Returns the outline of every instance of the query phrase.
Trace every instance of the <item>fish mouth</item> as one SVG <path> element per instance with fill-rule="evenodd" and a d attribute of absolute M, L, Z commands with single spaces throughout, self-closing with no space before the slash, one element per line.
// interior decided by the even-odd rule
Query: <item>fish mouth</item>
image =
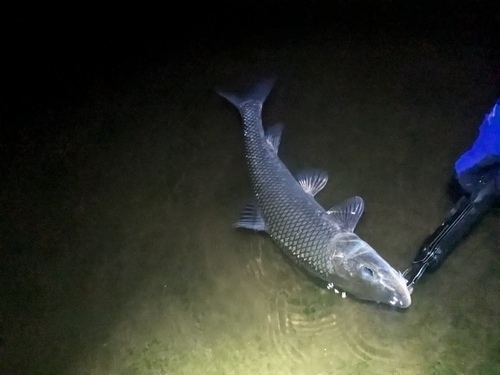
<path fill-rule="evenodd" d="M 393 297 L 388 303 L 393 306 L 401 308 L 408 308 L 411 304 L 411 298 L 409 294 L 409 292 L 407 296 L 403 295 L 394 295 Z"/>
<path fill-rule="evenodd" d="M 378 264 L 380 267 L 376 267 L 375 263 L 372 263 L 373 268 L 379 277 L 378 281 L 373 281 L 377 284 L 379 284 L 379 291 L 382 303 L 399 308 L 408 308 L 411 304 L 411 293 L 407 286 L 407 281 L 400 272 L 393 268 L 384 260 L 379 260 Z"/>
<path fill-rule="evenodd" d="M 398 271 L 394 278 L 385 282 L 387 289 L 391 291 L 392 297 L 386 303 L 393 306 L 401 308 L 408 308 L 411 304 L 411 294 L 406 284 L 406 280 L 404 278 Z"/>

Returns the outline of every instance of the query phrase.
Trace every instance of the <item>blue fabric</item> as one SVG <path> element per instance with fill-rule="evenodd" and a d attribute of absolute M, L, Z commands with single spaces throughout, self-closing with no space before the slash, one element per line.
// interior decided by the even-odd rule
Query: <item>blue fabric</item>
<path fill-rule="evenodd" d="M 472 147 L 461 156 L 455 163 L 455 170 L 459 181 L 464 189 L 469 192 L 472 192 L 476 183 L 475 179 L 481 179 L 481 177 L 487 170 L 490 175 L 492 168 L 496 174 L 496 178 L 499 182 L 497 185 L 497 193 L 500 194 L 500 99 L 495 104 L 489 114 L 486 115 L 484 120 L 479 129 L 479 134 Z"/>

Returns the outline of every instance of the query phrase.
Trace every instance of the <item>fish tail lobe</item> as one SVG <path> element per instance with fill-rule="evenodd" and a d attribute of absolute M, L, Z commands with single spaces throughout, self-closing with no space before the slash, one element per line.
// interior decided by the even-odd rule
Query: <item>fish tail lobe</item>
<path fill-rule="evenodd" d="M 216 92 L 220 95 L 225 98 L 229 101 L 239 109 L 247 102 L 252 101 L 263 103 L 267 97 L 273 86 L 276 78 L 270 78 L 262 81 L 255 85 L 252 90 L 243 95 L 239 94 L 228 93 L 224 91 L 217 89 Z"/>

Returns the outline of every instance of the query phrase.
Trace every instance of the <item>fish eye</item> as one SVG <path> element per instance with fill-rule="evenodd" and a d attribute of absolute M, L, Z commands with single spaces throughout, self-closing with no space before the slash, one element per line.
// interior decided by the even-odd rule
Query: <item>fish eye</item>
<path fill-rule="evenodd" d="M 361 268 L 361 276 L 365 279 L 372 279 L 374 275 L 374 271 L 370 268 L 365 266 Z"/>

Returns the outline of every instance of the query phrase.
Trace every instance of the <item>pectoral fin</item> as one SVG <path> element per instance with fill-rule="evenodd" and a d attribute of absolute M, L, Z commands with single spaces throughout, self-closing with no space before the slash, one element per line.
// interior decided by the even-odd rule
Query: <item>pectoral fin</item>
<path fill-rule="evenodd" d="M 353 232 L 359 220 L 363 213 L 364 209 L 364 203 L 362 198 L 358 196 L 353 197 L 349 198 L 331 208 L 327 213 L 343 225 L 346 230 Z"/>

